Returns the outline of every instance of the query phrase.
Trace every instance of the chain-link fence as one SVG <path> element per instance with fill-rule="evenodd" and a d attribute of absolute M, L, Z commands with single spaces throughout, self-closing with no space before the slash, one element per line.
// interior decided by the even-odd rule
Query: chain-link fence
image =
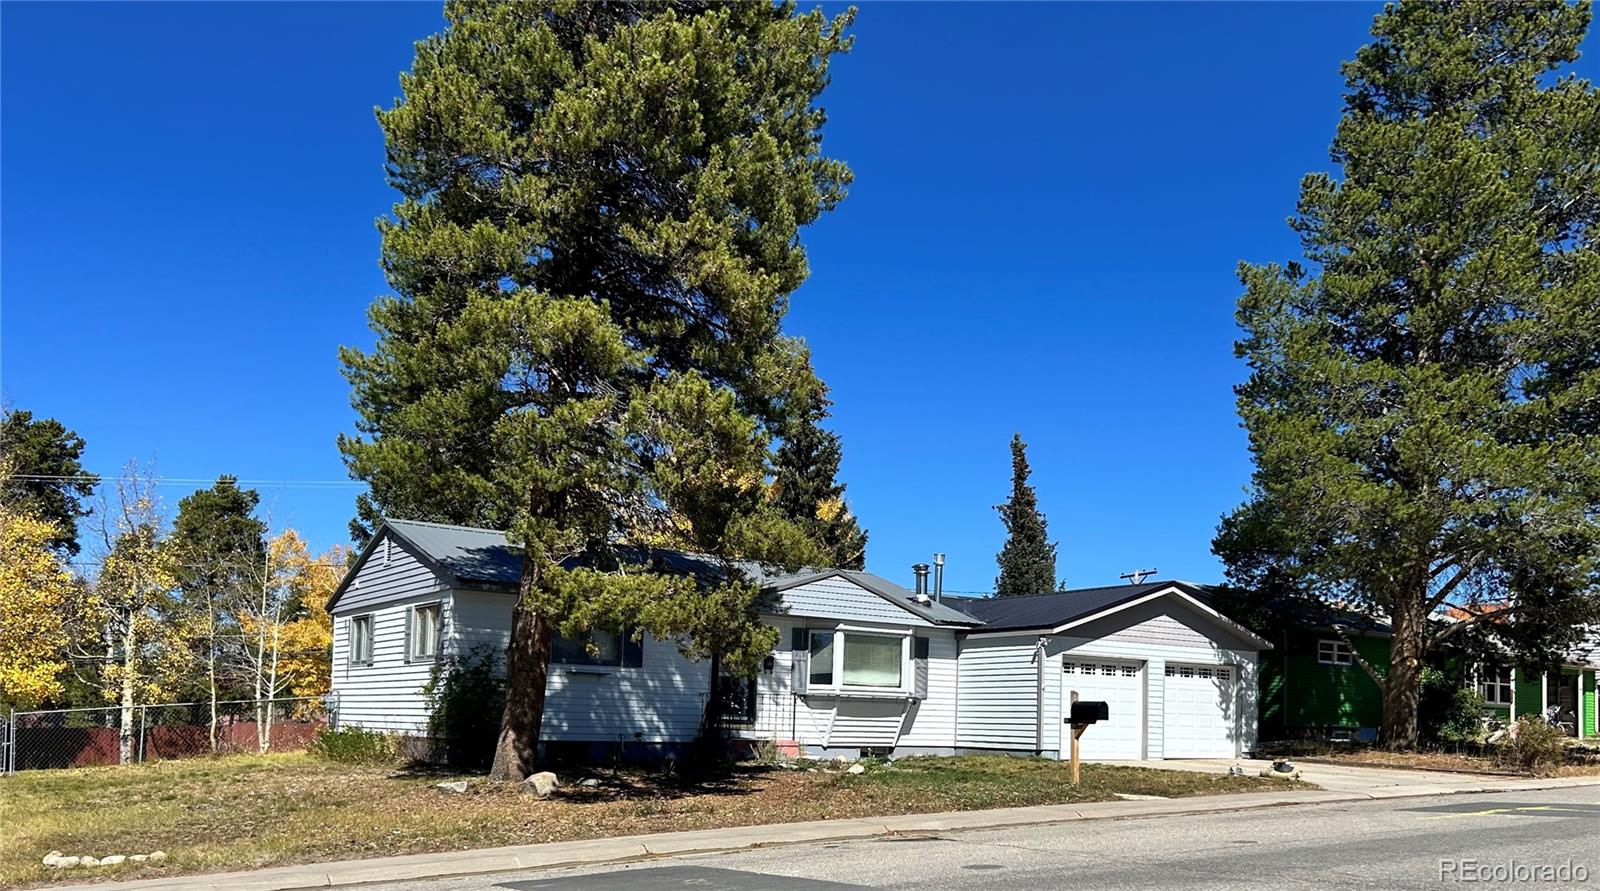
<path fill-rule="evenodd" d="M 0 737 L 0 772 L 122 764 L 226 754 L 296 751 L 305 749 L 321 728 L 338 724 L 335 697 L 317 697 L 135 705 L 34 711 L 10 713 Z"/>

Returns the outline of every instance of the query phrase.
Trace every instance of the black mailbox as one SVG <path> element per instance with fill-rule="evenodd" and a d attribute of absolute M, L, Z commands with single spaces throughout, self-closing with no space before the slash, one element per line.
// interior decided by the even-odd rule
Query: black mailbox
<path fill-rule="evenodd" d="M 1106 701 L 1076 701 L 1071 703 L 1070 716 L 1069 722 L 1075 726 L 1081 726 L 1109 720 L 1109 707 Z"/>

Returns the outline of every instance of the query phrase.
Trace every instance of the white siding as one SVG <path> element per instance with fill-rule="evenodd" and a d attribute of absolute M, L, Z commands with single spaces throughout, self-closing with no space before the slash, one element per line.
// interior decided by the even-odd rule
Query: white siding
<path fill-rule="evenodd" d="M 374 544 L 372 550 L 333 607 L 334 615 L 340 615 L 361 612 L 424 592 L 441 592 L 446 587 L 436 573 L 397 539 L 387 533 Z"/>
<path fill-rule="evenodd" d="M 542 738 L 555 741 L 610 741 L 683 742 L 696 738 L 709 691 L 709 663 L 691 661 L 682 655 L 676 643 L 645 636 L 640 667 L 550 666 Z M 486 646 L 502 654 L 509 640 L 514 595 L 488 592 L 458 591 L 454 651 L 467 654 L 476 646 Z"/>
<path fill-rule="evenodd" d="M 774 669 L 758 676 L 756 721 L 735 731 L 735 735 L 750 739 L 793 741 L 810 748 L 907 747 L 953 749 L 957 708 L 955 632 L 943 629 L 918 629 L 917 635 L 929 637 L 928 699 L 918 702 L 902 698 L 880 699 L 851 699 L 820 693 L 801 696 L 793 695 L 792 676 L 795 655 L 790 649 L 792 630 L 798 627 L 828 628 L 838 623 L 816 620 L 807 621 L 789 617 L 773 617 L 768 620 L 781 631 L 778 648 L 773 655 Z M 896 630 L 892 625 L 853 624 L 862 626 Z"/>
<path fill-rule="evenodd" d="M 844 578 L 835 576 L 788 589 L 780 593 L 777 613 L 799 617 L 813 617 L 834 620 L 886 623 L 901 627 L 932 627 L 931 623 Z"/>
<path fill-rule="evenodd" d="M 1038 668 L 1034 660 L 1037 635 L 1015 637 L 968 638 L 961 643 L 959 658 L 956 744 L 961 747 L 1033 751 L 1037 748 L 1038 696 Z M 1059 690 L 1059 661 L 1054 672 L 1046 671 L 1046 684 L 1053 678 Z M 1046 690 L 1046 703 L 1054 699 Z M 1046 725 L 1048 729 L 1050 715 L 1047 710 Z"/>
<path fill-rule="evenodd" d="M 709 690 L 710 664 L 686 660 L 675 643 L 645 636 L 641 667 L 599 668 L 551 664 L 547 687 L 547 699 L 542 738 L 558 741 L 602 741 L 687 742 L 697 737 Z"/>
<path fill-rule="evenodd" d="M 1228 649 L 1241 643 L 1234 633 L 1172 598 L 1163 598 L 1073 630 L 1072 635 L 1049 638 L 1043 688 L 1043 750 L 1063 754 L 1061 655 L 1128 658 L 1143 663 L 1146 695 L 1143 713 L 1146 758 L 1163 758 L 1165 662 L 1236 665 L 1241 673 L 1238 734 L 1244 750 L 1254 747 L 1256 728 L 1256 682 L 1254 650 Z M 1035 635 L 969 637 L 961 642 L 957 742 L 961 748 L 991 748 L 1026 751 L 1035 750 L 1037 668 L 1034 662 Z"/>
<path fill-rule="evenodd" d="M 406 661 L 406 626 L 411 606 L 420 603 L 442 602 L 441 625 L 447 635 L 451 624 L 450 598 L 430 591 L 370 609 L 342 610 L 334 617 L 332 688 L 338 698 L 338 716 L 340 724 L 390 732 L 421 733 L 426 730 L 427 712 L 423 688 L 431 678 L 434 662 L 410 663 Z M 351 665 L 349 661 L 349 626 L 351 616 L 369 614 L 373 616 L 372 661 L 370 665 Z"/>
<path fill-rule="evenodd" d="M 957 643 L 953 631 L 930 630 L 918 633 L 929 638 L 928 682 L 927 698 L 912 705 L 906 726 L 899 742 L 901 746 L 940 748 L 953 748 L 955 744 L 957 712 L 957 686 L 958 676 Z"/>

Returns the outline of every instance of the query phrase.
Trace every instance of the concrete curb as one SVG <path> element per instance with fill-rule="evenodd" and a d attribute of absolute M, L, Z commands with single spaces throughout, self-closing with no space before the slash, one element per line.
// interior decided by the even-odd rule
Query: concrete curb
<path fill-rule="evenodd" d="M 975 830 L 1105 819 L 1125 819 L 1229 812 L 1261 808 L 1463 794 L 1511 792 L 1600 785 L 1600 776 L 1466 785 L 1459 788 L 1400 786 L 1369 792 L 1314 791 L 1247 793 L 1186 798 L 1055 805 L 751 826 L 412 855 L 278 867 L 252 871 L 176 876 L 120 882 L 47 886 L 53 891 L 287 891 L 593 865 L 606 865 L 688 854 L 715 853 L 816 842 L 854 840 L 887 836 Z"/>

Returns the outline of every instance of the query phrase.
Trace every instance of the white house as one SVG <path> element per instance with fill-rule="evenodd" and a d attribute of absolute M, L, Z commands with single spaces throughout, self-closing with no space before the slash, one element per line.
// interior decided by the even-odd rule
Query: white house
<path fill-rule="evenodd" d="M 866 572 L 826 570 L 770 578 L 748 568 L 772 593 L 765 619 L 780 630 L 780 642 L 755 679 L 734 681 L 722 693 L 729 735 L 820 755 L 943 754 L 978 750 L 1058 755 L 1064 704 L 1072 695 L 1110 701 L 1111 719 L 1083 736 L 1085 758 L 1232 757 L 1254 747 L 1256 654 L 1270 645 L 1199 602 L 1191 585 L 1167 582 L 1002 599 L 930 598 Z M 425 733 L 428 712 L 423 690 L 440 660 L 479 648 L 504 652 L 521 559 L 497 531 L 391 519 L 380 527 L 334 594 L 333 687 L 341 723 L 397 733 Z M 555 641 L 542 732 L 546 741 L 672 748 L 696 739 L 713 688 L 709 663 L 688 660 L 674 642 L 595 633 L 583 641 Z M 715 566 L 691 555 L 653 550 L 640 556 L 667 571 L 715 573 Z"/>

